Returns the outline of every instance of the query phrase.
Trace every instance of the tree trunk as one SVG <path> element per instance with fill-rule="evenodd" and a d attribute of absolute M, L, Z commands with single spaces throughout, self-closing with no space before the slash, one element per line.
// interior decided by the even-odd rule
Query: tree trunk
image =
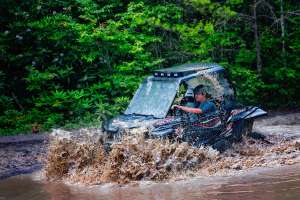
<path fill-rule="evenodd" d="M 258 26 L 257 21 L 257 5 L 258 5 L 256 0 L 254 0 L 253 9 L 253 28 L 255 41 L 256 51 L 256 65 L 258 73 L 260 74 L 262 69 L 262 65 L 261 52 L 261 48 L 259 40 Z"/>
<path fill-rule="evenodd" d="M 285 28 L 284 13 L 283 0 L 280 0 L 280 19 L 281 33 L 282 49 L 282 57 L 284 64 L 285 68 L 286 66 L 286 49 L 285 45 L 286 47 L 285 40 Z"/>

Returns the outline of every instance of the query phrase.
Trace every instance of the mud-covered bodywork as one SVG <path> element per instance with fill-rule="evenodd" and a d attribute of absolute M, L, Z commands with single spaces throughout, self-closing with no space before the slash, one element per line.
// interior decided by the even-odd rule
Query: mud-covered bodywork
<path fill-rule="evenodd" d="M 242 119 L 250 123 L 252 128 L 253 119 L 266 114 L 263 110 L 255 107 L 246 107 L 236 106 L 234 95 L 234 91 L 227 79 L 225 69 L 216 64 L 198 63 L 186 64 L 154 71 L 153 75 L 145 79 L 135 94 L 127 109 L 123 114 L 104 123 L 104 128 L 110 137 L 117 135 L 124 130 L 141 127 L 146 127 L 150 129 L 149 137 L 178 137 L 174 134 L 179 127 L 186 129 L 196 129 L 189 131 L 199 135 L 198 131 L 207 132 L 214 132 L 213 129 L 218 130 L 215 135 L 219 135 L 226 130 L 227 124 L 238 119 Z M 200 116 L 196 121 L 187 114 L 176 114 L 170 115 L 170 109 L 176 97 L 180 96 L 180 104 L 187 106 L 193 102 L 193 90 L 200 85 L 211 95 L 211 100 L 215 102 L 218 106 L 218 111 L 211 116 L 216 122 L 216 117 L 220 120 L 218 126 L 208 127 L 198 127 L 194 123 L 198 124 L 208 120 Z M 239 114 L 231 112 L 238 109 L 239 107 Z M 184 93 L 180 90 L 183 85 L 185 89 Z M 191 142 L 190 139 L 183 139 L 189 142 Z M 205 116 L 209 118 L 210 116 Z"/>
<path fill-rule="evenodd" d="M 154 138 L 176 139 L 178 141 L 187 142 L 197 147 L 204 146 L 211 146 L 221 152 L 231 147 L 232 144 L 241 141 L 243 135 L 253 137 L 252 130 L 253 123 L 256 118 L 264 115 L 267 113 L 258 107 L 245 107 L 243 108 L 235 108 L 222 112 L 219 111 L 202 117 L 201 116 L 196 120 L 192 121 L 186 116 L 174 116 L 166 118 L 154 124 L 150 132 L 150 136 Z M 255 137 L 261 137 L 257 139 L 264 139 L 264 136 L 256 133 Z"/>

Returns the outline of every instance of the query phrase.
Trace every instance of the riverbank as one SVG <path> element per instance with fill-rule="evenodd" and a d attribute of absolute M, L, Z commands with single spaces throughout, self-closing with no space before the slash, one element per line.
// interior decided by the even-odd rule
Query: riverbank
<path fill-rule="evenodd" d="M 0 158 L 1 156 L 0 165 L 0 180 L 16 175 L 21 174 L 31 173 L 42 168 L 43 164 L 43 160 L 46 154 L 47 147 L 48 141 L 48 135 L 44 134 L 29 134 L 31 135 L 8 136 L 0 137 Z"/>

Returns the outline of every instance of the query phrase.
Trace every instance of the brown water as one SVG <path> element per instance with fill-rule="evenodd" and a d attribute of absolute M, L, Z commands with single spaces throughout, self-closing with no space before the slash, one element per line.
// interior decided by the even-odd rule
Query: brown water
<path fill-rule="evenodd" d="M 119 143 L 113 146 L 109 155 L 105 155 L 99 138 L 95 139 L 95 135 L 99 136 L 98 131 L 84 130 L 74 138 L 74 133 L 60 132 L 50 144 L 44 170 L 35 174 L 13 177 L 0 182 L 0 200 L 9 199 L 15 200 L 20 199 L 51 199 L 55 200 L 66 199 L 174 199 L 262 199 L 266 200 L 271 199 L 300 199 L 300 113 L 270 117 L 255 123 L 254 130 L 265 134 L 269 143 L 244 138 L 243 141 L 221 155 L 210 149 L 203 148 L 197 149 L 191 147 L 186 144 L 171 143 L 167 141 L 145 140 L 140 135 L 140 129 L 138 135 L 126 137 Z"/>
<path fill-rule="evenodd" d="M 196 148 L 187 144 L 155 139 L 144 139 L 143 129 L 136 129 L 125 135 L 122 140 L 113 144 L 109 153 L 105 153 L 102 143 L 95 139 L 93 135 L 98 136 L 102 133 L 94 132 L 89 130 L 83 131 L 79 134 L 69 134 L 59 131 L 57 135 L 51 140 L 44 170 L 46 178 L 53 181 L 61 180 L 69 182 L 91 185 L 110 183 L 129 183 L 133 181 L 162 181 L 173 180 L 179 178 L 186 178 L 202 176 L 210 176 L 231 175 L 240 174 L 248 169 L 260 167 L 270 167 L 295 164 L 300 163 L 300 138 L 295 134 L 284 135 L 276 134 L 267 134 L 267 141 L 255 140 L 245 137 L 240 143 L 236 144 L 229 150 L 221 154 L 214 150 L 208 147 Z M 71 139 L 68 135 L 72 135 Z"/>
<path fill-rule="evenodd" d="M 184 199 L 188 200 L 195 199 L 221 199 L 225 200 L 228 199 L 232 200 L 237 199 L 250 200 L 254 199 L 259 200 L 261 199 L 266 200 L 295 200 L 300 199 L 300 165 L 291 166 L 272 169 L 258 169 L 248 172 L 242 176 L 224 177 L 201 177 L 165 183 L 140 182 L 122 186 L 115 184 L 110 184 L 90 186 L 67 185 L 60 182 L 46 182 L 36 179 L 37 175 L 30 175 L 13 177 L 0 182 L 0 199 L 4 200 L 8 199 L 13 200 L 29 199 L 34 200 L 61 200 L 70 199 L 75 200 L 88 199 L 109 199 L 111 200 L 118 199 Z"/>

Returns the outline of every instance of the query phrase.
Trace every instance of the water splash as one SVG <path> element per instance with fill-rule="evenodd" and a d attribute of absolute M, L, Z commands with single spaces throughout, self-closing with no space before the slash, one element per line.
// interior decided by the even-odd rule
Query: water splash
<path fill-rule="evenodd" d="M 144 129 L 139 129 L 127 134 L 118 142 L 113 144 L 109 153 L 105 152 L 103 144 L 101 140 L 93 141 L 92 139 L 84 140 L 80 137 L 75 139 L 75 135 L 70 141 L 69 137 L 55 137 L 50 144 L 45 171 L 46 177 L 51 180 L 62 179 L 66 179 L 73 182 L 79 182 L 89 184 L 95 184 L 111 182 L 125 183 L 130 181 L 143 180 L 155 180 L 157 181 L 169 179 L 175 173 L 179 173 L 184 171 L 193 169 L 197 167 L 206 160 L 213 160 L 217 157 L 218 152 L 209 148 L 195 148 L 190 146 L 186 143 L 172 143 L 168 140 L 150 139 L 144 139 Z"/>
<path fill-rule="evenodd" d="M 190 88 L 195 88 L 200 85 L 202 85 L 213 98 L 220 98 L 224 96 L 228 96 L 233 95 L 234 91 L 233 90 L 230 86 L 227 80 L 222 77 L 216 76 L 218 75 L 203 74 L 202 76 L 186 81 Z"/>
<path fill-rule="evenodd" d="M 255 167 L 266 167 L 270 166 L 294 164 L 300 162 L 300 140 L 293 140 L 279 136 L 269 136 L 268 139 L 271 143 L 244 138 L 242 142 L 236 145 L 231 149 L 222 154 L 210 148 L 195 148 L 185 143 L 173 143 L 167 140 L 151 139 L 145 139 L 144 136 L 146 129 L 136 129 L 124 135 L 122 139 L 111 146 L 111 150 L 108 154 L 103 147 L 104 136 L 99 129 L 84 129 L 74 133 L 66 132 L 57 129 L 50 143 L 48 154 L 46 159 L 45 174 L 49 180 L 53 180 L 62 179 L 73 183 L 94 184 L 99 184 L 111 182 L 122 183 L 127 183 L 131 181 L 146 180 L 161 181 L 183 177 L 204 175 L 207 176 L 216 175 L 233 174 L 243 170 Z"/>

